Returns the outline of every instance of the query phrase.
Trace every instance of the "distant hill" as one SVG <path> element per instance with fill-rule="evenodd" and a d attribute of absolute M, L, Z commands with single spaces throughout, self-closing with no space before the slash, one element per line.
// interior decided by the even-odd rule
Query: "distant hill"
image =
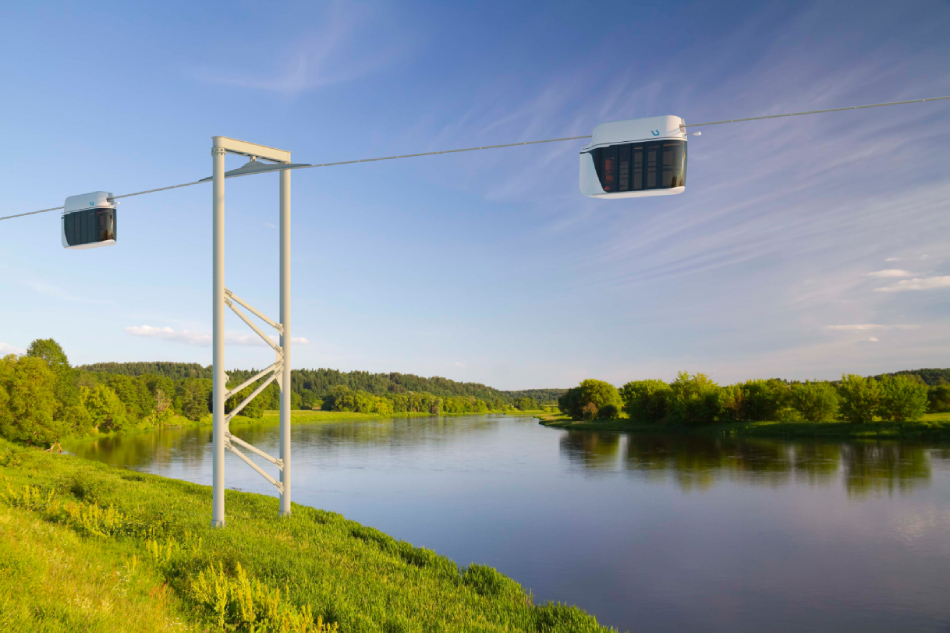
<path fill-rule="evenodd" d="M 528 397 L 533 398 L 540 404 L 556 404 L 559 397 L 565 393 L 568 389 L 528 389 L 516 391 L 503 391 L 502 393 L 506 394 L 513 399 Z"/>
<path fill-rule="evenodd" d="M 388 393 L 425 392 L 441 397 L 473 396 L 480 399 L 509 401 L 524 397 L 533 397 L 540 404 L 556 403 L 558 397 L 567 390 L 561 389 L 498 390 L 480 383 L 459 382 L 438 376 L 426 378 L 411 374 L 393 373 L 373 373 L 362 371 L 342 372 L 338 370 L 320 369 L 291 370 L 292 391 L 299 393 L 306 390 L 319 394 L 329 393 L 334 386 L 344 385 L 354 390 L 361 390 L 377 395 Z M 134 376 L 154 374 L 174 379 L 193 378 L 212 378 L 212 368 L 195 363 L 153 362 L 132 362 L 128 363 L 97 363 L 77 368 L 86 371 Z M 255 370 L 230 370 L 231 379 L 240 379 L 242 375 L 249 378 Z"/>
<path fill-rule="evenodd" d="M 950 384 L 950 369 L 928 368 L 923 369 L 909 370 L 903 370 L 887 374 L 875 376 L 878 379 L 885 375 L 892 376 L 900 375 L 907 376 L 916 376 L 929 386 L 934 386 L 946 384 Z"/>
<path fill-rule="evenodd" d="M 77 369 L 86 371 L 133 376 L 138 376 L 146 374 L 153 374 L 166 377 L 174 380 L 188 378 L 213 378 L 212 365 L 206 367 L 196 363 L 160 362 L 132 362 L 124 363 L 106 362 L 80 366 Z"/>

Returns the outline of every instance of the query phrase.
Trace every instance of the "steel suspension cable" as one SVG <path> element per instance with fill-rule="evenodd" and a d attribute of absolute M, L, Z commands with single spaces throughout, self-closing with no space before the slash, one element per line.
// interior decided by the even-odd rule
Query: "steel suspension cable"
<path fill-rule="evenodd" d="M 417 157 L 495 149 L 566 141 L 590 139 L 592 135 L 585 135 L 541 140 L 437 151 L 335 162 L 309 165 L 297 169 L 305 169 L 345 165 Z M 950 100 L 950 96 L 937 97 L 896 102 L 881 103 L 820 110 L 789 113 L 691 124 L 687 124 L 682 127 L 694 127 L 797 116 L 898 105 L 945 100 Z M 211 180 L 201 180 L 116 196 L 112 199 L 126 198 L 196 185 Z M 5 220 L 64 209 L 62 206 L 0 217 L 0 220 Z"/>
<path fill-rule="evenodd" d="M 683 127 L 691 127 L 741 122 L 768 119 L 832 112 L 880 107 L 887 106 L 926 102 L 944 100 L 950 99 L 950 96 L 921 99 L 906 101 L 874 104 L 810 111 L 799 112 L 746 118 L 683 125 Z"/>

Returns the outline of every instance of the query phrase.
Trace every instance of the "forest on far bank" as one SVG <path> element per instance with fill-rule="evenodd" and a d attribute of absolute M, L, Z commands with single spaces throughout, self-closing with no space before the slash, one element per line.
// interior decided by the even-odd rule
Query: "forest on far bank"
<path fill-rule="evenodd" d="M 444 414 L 531 411 L 557 403 L 562 411 L 577 419 L 611 419 L 625 412 L 632 420 L 651 423 L 703 424 L 747 420 L 810 421 L 892 419 L 914 419 L 925 411 L 950 411 L 950 369 L 921 369 L 865 378 L 847 375 L 840 381 L 795 382 L 777 379 L 757 380 L 721 387 L 702 374 L 681 374 L 675 381 L 647 380 L 629 382 L 620 389 L 602 381 L 586 380 L 573 389 L 498 390 L 479 383 L 463 383 L 440 377 L 426 378 L 410 374 L 314 369 L 292 371 L 291 408 L 376 414 L 382 417 L 411 413 Z M 167 362 L 109 363 L 72 367 L 62 347 L 54 339 L 36 339 L 24 355 L 8 355 L 0 360 L 0 437 L 21 443 L 47 444 L 68 436 L 165 426 L 178 416 L 197 422 L 210 414 L 212 401 L 211 368 L 196 364 Z M 279 407 L 279 389 L 274 382 L 240 412 L 245 416 L 256 419 Z M 237 386 L 258 372 L 254 369 L 228 371 L 229 387 Z M 255 389 L 253 383 L 228 399 L 224 409 L 229 413 Z"/>
<path fill-rule="evenodd" d="M 947 370 L 926 369 L 900 372 L 872 377 L 844 374 L 840 380 L 794 382 L 777 379 L 756 379 L 730 385 L 719 385 L 704 374 L 682 372 L 670 383 L 657 379 L 629 381 L 619 389 L 605 381 L 588 379 L 563 394 L 557 403 L 560 411 L 574 420 L 614 420 L 624 414 L 634 423 L 679 426 L 695 426 L 737 422 L 804 422 L 817 423 L 841 421 L 854 424 L 867 424 L 874 421 L 909 422 L 919 420 L 925 413 L 950 413 L 950 383 Z"/>
<path fill-rule="evenodd" d="M 63 348 L 53 339 L 36 339 L 22 356 L 10 355 L 0 359 L 0 437 L 28 444 L 47 444 L 67 436 L 165 426 L 177 415 L 197 422 L 212 412 L 212 369 L 197 364 L 164 362 L 108 363 L 72 367 Z M 291 371 L 291 408 L 332 411 L 350 411 L 388 416 L 410 413 L 478 413 L 533 410 L 554 402 L 564 390 L 501 391 L 478 383 L 463 383 L 440 377 L 423 378 L 412 374 L 356 372 L 318 369 Z M 240 414 L 257 419 L 267 410 L 279 409 L 279 388 L 272 382 Z M 257 369 L 228 371 L 228 388 L 237 386 L 257 373 Z M 225 409 L 229 413 L 257 387 L 254 383 L 227 399 Z"/>

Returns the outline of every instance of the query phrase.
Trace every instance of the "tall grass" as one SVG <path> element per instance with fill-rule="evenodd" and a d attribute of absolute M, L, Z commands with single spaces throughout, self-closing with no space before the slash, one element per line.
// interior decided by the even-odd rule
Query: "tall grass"
<path fill-rule="evenodd" d="M 574 607 L 556 604 L 536 605 L 520 585 L 491 568 L 473 565 L 461 570 L 451 560 L 326 511 L 294 505 L 292 517 L 277 518 L 277 499 L 227 490 L 228 527 L 210 529 L 211 490 L 207 487 L 118 469 L 72 457 L 0 445 L 0 630 L 82 630 L 351 631 L 530 631 L 558 633 L 604 631 L 593 617 Z M 76 622 L 94 623 L 85 629 Z"/>

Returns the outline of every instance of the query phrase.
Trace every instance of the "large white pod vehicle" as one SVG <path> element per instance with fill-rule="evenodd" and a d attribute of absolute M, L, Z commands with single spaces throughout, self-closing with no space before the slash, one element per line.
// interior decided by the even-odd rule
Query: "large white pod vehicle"
<path fill-rule="evenodd" d="M 591 143 L 580 152 L 580 190 L 585 195 L 598 198 L 624 198 L 679 194 L 685 190 L 687 155 L 687 139 L 683 119 L 676 116 L 662 116 L 605 123 L 594 128 Z"/>
<path fill-rule="evenodd" d="M 116 244 L 117 211 L 112 192 L 97 191 L 66 198 L 62 220 L 62 246 L 68 249 L 85 249 Z"/>

